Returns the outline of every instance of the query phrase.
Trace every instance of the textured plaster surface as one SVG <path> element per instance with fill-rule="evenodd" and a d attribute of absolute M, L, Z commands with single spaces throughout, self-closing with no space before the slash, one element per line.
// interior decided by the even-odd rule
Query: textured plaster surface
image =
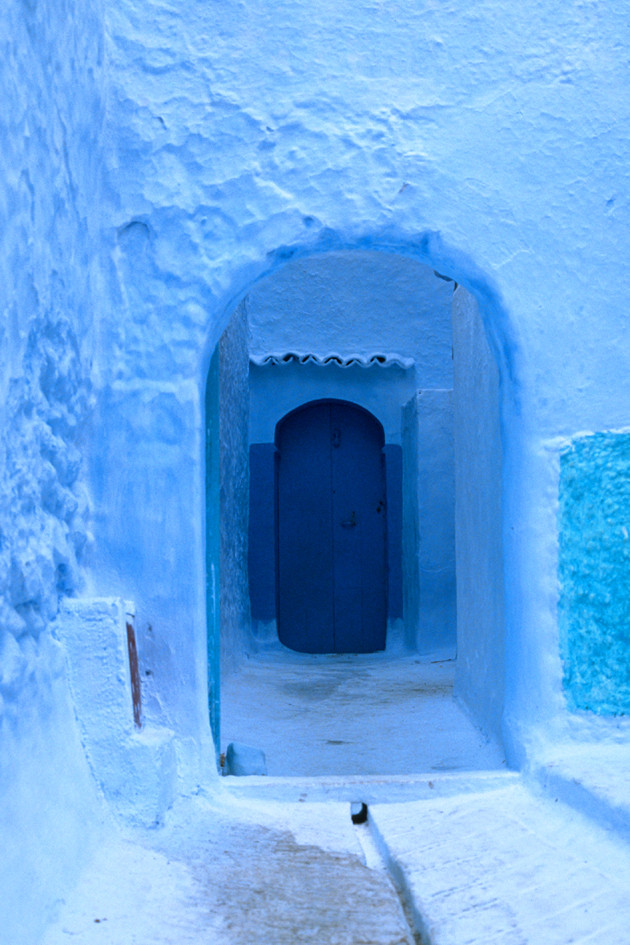
<path fill-rule="evenodd" d="M 140 705 L 139 726 L 134 717 L 127 628 L 133 626 L 132 603 L 114 599 L 78 600 L 63 601 L 54 626 L 66 652 L 69 687 L 83 745 L 95 782 L 116 814 L 128 822 L 150 826 L 161 823 L 165 812 L 173 802 L 176 779 L 176 762 L 173 732 L 147 725 Z M 138 686 L 142 695 L 142 677 Z"/>
<path fill-rule="evenodd" d="M 499 410 L 499 378 L 497 367 L 484 335 L 479 309 L 473 297 L 461 286 L 453 295 L 454 417 L 455 490 L 455 538 L 457 581 L 457 641 L 458 663 L 456 690 L 469 706 L 475 718 L 484 729 L 497 735 L 501 732 L 504 690 L 504 569 L 502 527 L 503 460 Z"/>
<path fill-rule="evenodd" d="M 212 350 L 239 301 L 268 273 L 317 255 L 345 250 L 400 253 L 457 280 L 477 296 L 499 371 L 505 458 L 506 713 L 517 754 L 523 728 L 558 710 L 554 613 L 546 566 L 553 558 L 553 529 L 547 516 L 550 459 L 539 446 L 545 438 L 623 426 L 630 393 L 623 270 L 628 239 L 627 130 L 630 115 L 624 46 L 625 10 L 588 3 L 563 10 L 544 0 L 523 11 L 495 0 L 471 7 L 462 3 L 344 7 L 328 1 L 313 9 L 300 1 L 224 6 L 121 0 L 106 9 L 109 68 L 107 161 L 111 191 L 102 282 L 108 313 L 100 321 L 98 442 L 107 476 L 97 463 L 93 470 L 97 548 L 92 573 L 100 594 L 123 594 L 137 600 L 140 636 L 154 628 L 156 683 L 165 720 L 197 745 L 205 742 L 205 601 L 201 392 Z M 163 424 L 151 423 L 167 399 L 171 406 Z M 381 293 L 396 297 L 396 284 Z M 190 778 L 199 776 L 190 757 Z"/>
<path fill-rule="evenodd" d="M 436 276 L 429 266 L 393 254 L 369 252 L 333 253 L 290 262 L 277 273 L 255 285 L 249 293 L 248 300 L 252 356 L 293 352 L 324 357 L 333 353 L 346 357 L 354 355 L 390 354 L 414 360 L 416 386 L 445 388 L 451 386 L 452 364 L 450 357 L 450 299 L 453 285 Z"/>
<path fill-rule="evenodd" d="M 248 575 L 248 544 L 249 478 L 248 469 L 249 387 L 248 326 L 245 306 L 241 304 L 234 314 L 219 343 L 220 506 L 221 510 L 220 537 L 220 607 L 222 671 L 228 672 L 235 668 L 247 647 L 250 619 Z"/>
<path fill-rule="evenodd" d="M 569 704 L 574 709 L 587 709 L 604 714 L 627 714 L 630 707 L 630 433 L 610 433 L 576 437 L 561 456 L 559 522 L 559 625 L 564 672 L 564 687 Z"/>
<path fill-rule="evenodd" d="M 0 123 L 0 293 L 2 480 L 0 572 L 2 707 L 2 934 L 12 944 L 32 941 L 79 865 L 98 821 L 65 688 L 62 650 L 47 628 L 59 595 L 75 591 L 88 547 L 87 593 L 134 598 L 149 718 L 174 728 L 183 788 L 193 791 L 208 774 L 212 754 L 207 723 L 204 438 L 203 393 L 211 354 L 234 309 L 261 278 L 294 260 L 347 250 L 401 254 L 455 279 L 476 296 L 498 366 L 504 457 L 503 526 L 505 578 L 505 720 L 514 757 L 523 758 L 529 728 L 563 712 L 557 628 L 557 454 L 544 445 L 582 431 L 622 430 L 628 421 L 627 247 L 629 242 L 627 12 L 622 5 L 585 3 L 563 6 L 543 0 L 519 8 L 499 0 L 389 5 L 321 3 L 317 7 L 295 0 L 224 5 L 161 0 L 47 4 L 9 0 L 2 12 L 0 79 L 5 107 Z M 83 484 L 92 498 L 89 530 L 84 517 Z"/>
<path fill-rule="evenodd" d="M 83 581 L 80 567 L 88 536 L 84 452 L 90 401 L 91 335 L 95 317 L 99 218 L 97 204 L 102 193 L 103 31 L 101 4 L 68 2 L 58 5 L 12 2 L 2 5 L 0 37 L 0 94 L 3 104 L 0 125 L 0 777 L 0 942 L 15 945 L 34 942 L 52 913 L 55 902 L 75 876 L 99 832 L 97 795 L 89 777 L 68 694 L 63 650 L 50 627 L 61 596 L 74 593 Z"/>

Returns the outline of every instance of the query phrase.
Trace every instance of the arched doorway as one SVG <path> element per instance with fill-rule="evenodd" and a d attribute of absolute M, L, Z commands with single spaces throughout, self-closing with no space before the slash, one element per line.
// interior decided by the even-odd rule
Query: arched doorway
<path fill-rule="evenodd" d="M 387 615 L 386 509 L 383 428 L 376 418 L 358 405 L 338 400 L 322 400 L 302 406 L 281 420 L 276 429 L 277 463 L 277 605 L 279 641 L 289 648 L 305 653 L 370 653 L 385 648 Z"/>
<path fill-rule="evenodd" d="M 243 650 L 237 635 L 244 624 L 221 618 L 222 649 L 237 666 L 222 677 L 226 684 L 221 700 L 228 720 L 222 744 L 235 740 L 259 746 L 275 757 L 288 729 L 274 729 L 266 710 L 283 702 L 294 716 L 296 694 L 308 723 L 291 729 L 292 742 L 303 734 L 317 738 L 327 753 L 340 746 L 347 773 L 366 773 L 367 766 L 352 768 L 358 755 L 343 734 L 331 739 L 328 718 L 315 726 L 312 705 L 326 706 L 321 695 L 341 690 L 337 679 L 323 678 L 334 663 L 325 657 L 326 673 L 314 670 L 321 653 L 331 652 L 330 641 L 310 654 L 302 642 L 290 669 L 283 630 L 278 635 L 275 472 L 282 421 L 315 401 L 344 400 L 379 418 L 385 432 L 386 449 L 397 450 L 401 471 L 402 637 L 390 632 L 393 614 L 389 613 L 383 667 L 402 656 L 408 674 L 409 705 L 403 704 L 399 660 L 391 680 L 381 668 L 363 679 L 350 656 L 333 657 L 349 664 L 344 674 L 360 688 L 351 698 L 353 715 L 367 722 L 379 706 L 378 736 L 388 741 L 407 732 L 421 732 L 430 700 L 454 713 L 447 725 L 432 727 L 431 739 L 409 738 L 401 748 L 399 774 L 422 769 L 418 766 L 474 767 L 481 755 L 470 756 L 473 737 L 463 731 L 469 724 L 452 699 L 453 682 L 486 731 L 500 737 L 504 668 L 501 527 L 501 439 L 499 423 L 499 374 L 475 298 L 422 262 L 392 253 L 369 250 L 317 254 L 290 262 L 252 286 L 233 314 L 241 323 L 237 347 L 246 370 L 234 372 L 234 339 L 222 338 L 232 355 L 225 371 L 224 441 L 231 440 L 248 464 L 250 485 L 265 480 L 265 498 L 253 531 L 249 514 L 249 568 L 244 554 L 224 567 L 221 585 L 248 589 L 251 606 L 250 637 Z M 307 748 L 302 774 L 322 772 L 317 748 Z M 245 534 L 232 526 L 238 517 L 221 510 L 222 532 L 234 539 Z M 259 536 L 254 549 L 260 560 L 256 602 L 252 593 L 252 534 Z M 373 774 L 380 773 L 388 753 L 375 737 Z M 275 774 L 296 771 L 296 754 L 281 755 Z M 248 379 L 248 394 L 237 403 L 236 372 Z M 382 706 L 392 704 L 394 715 L 386 722 Z M 243 479 L 230 473 L 221 484 L 235 483 Z M 369 748 L 362 736 L 351 743 Z M 454 647 L 457 603 L 457 660 Z M 208 599 L 216 614 L 216 595 Z M 253 678 L 259 668 L 266 678 Z"/>

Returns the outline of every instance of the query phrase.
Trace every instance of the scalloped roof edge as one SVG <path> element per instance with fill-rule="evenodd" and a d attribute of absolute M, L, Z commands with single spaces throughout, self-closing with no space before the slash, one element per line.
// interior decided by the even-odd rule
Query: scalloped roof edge
<path fill-rule="evenodd" d="M 322 356 L 311 353 L 286 352 L 281 354 L 250 355 L 250 362 L 258 366 L 271 365 L 279 365 L 293 363 L 324 365 L 333 364 L 343 367 L 349 367 L 355 365 L 362 367 L 380 366 L 385 367 L 396 366 L 406 369 L 413 367 L 415 362 L 413 358 L 406 358 L 396 354 L 375 353 L 368 355 L 353 354 L 344 356 L 334 352 Z"/>

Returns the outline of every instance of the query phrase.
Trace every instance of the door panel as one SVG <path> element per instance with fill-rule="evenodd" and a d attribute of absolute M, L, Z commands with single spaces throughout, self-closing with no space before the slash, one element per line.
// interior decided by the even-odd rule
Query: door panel
<path fill-rule="evenodd" d="M 387 607 L 386 528 L 382 429 L 376 419 L 357 406 L 342 401 L 325 401 L 307 405 L 289 415 L 278 428 L 278 629 L 281 642 L 301 652 L 371 652 L 385 647 Z"/>
<path fill-rule="evenodd" d="M 278 598 L 277 607 L 279 638 L 284 644 L 302 652 L 330 652 L 334 650 L 333 580 L 330 451 L 330 408 L 320 409 L 308 408 L 290 416 L 283 425 L 278 458 Z"/>
<path fill-rule="evenodd" d="M 372 417 L 364 411 L 342 403 L 333 403 L 331 407 L 331 453 L 332 461 L 335 652 L 371 652 L 385 647 L 386 591 L 384 474 L 381 430 Z"/>

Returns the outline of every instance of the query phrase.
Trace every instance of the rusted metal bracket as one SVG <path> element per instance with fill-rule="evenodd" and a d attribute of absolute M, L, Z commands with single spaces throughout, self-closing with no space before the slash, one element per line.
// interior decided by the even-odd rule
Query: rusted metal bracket
<path fill-rule="evenodd" d="M 126 626 L 130 673 L 134 721 L 136 728 L 141 729 L 142 723 L 141 690 L 137 650 L 134 627 L 132 623 L 127 621 Z"/>

